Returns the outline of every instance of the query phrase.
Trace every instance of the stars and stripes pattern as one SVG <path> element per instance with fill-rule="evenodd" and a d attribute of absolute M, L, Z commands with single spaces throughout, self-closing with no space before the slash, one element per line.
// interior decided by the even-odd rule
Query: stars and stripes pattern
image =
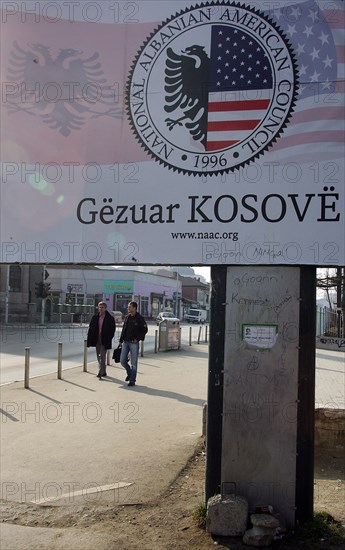
<path fill-rule="evenodd" d="M 345 50 L 343 41 L 345 24 L 344 5 L 340 0 L 331 3 L 308 0 L 306 2 L 294 3 L 271 11 L 268 15 L 282 29 L 290 43 L 296 60 L 299 85 L 298 89 L 297 108 L 283 134 L 273 146 L 273 151 L 286 150 L 286 159 L 301 162 L 315 161 L 315 149 L 320 153 L 318 160 L 343 157 L 344 127 L 344 96 Z M 242 139 L 259 124 L 265 114 L 271 97 L 272 79 L 269 67 L 265 61 L 265 54 L 250 36 L 232 29 L 226 31 L 221 27 L 214 27 L 211 51 L 211 84 L 209 98 L 208 134 L 207 150 L 211 151 L 229 147 Z M 252 59 L 259 70 L 253 73 Z M 227 57 L 232 58 L 232 66 Z M 255 79 L 252 74 L 260 75 Z M 240 94 L 241 102 L 237 101 Z"/>
<path fill-rule="evenodd" d="M 299 98 L 302 99 L 309 96 L 313 96 L 317 93 L 327 93 L 334 90 L 337 74 L 337 51 L 327 18 L 327 11 L 323 13 L 313 0 L 297 5 L 287 6 L 283 12 L 281 8 L 274 11 L 274 18 L 285 33 L 292 45 L 298 62 L 299 84 Z M 332 10 L 328 14 L 331 19 L 338 19 L 340 13 Z"/>
<path fill-rule="evenodd" d="M 286 162 L 295 162 L 306 163 L 343 157 L 344 137 L 344 64 L 345 60 L 344 39 L 344 2 L 337 1 L 317 3 L 313 0 L 274 10 L 272 17 L 285 33 L 293 47 L 297 63 L 299 84 L 297 104 L 297 108 L 282 136 L 273 146 L 272 151 L 281 151 L 281 157 Z"/>
<path fill-rule="evenodd" d="M 267 111 L 272 93 L 273 77 L 271 65 L 266 53 L 258 42 L 248 33 L 230 26 L 220 25 L 212 26 L 211 43 L 210 77 L 208 103 L 207 151 L 221 150 L 230 147 L 243 139 L 260 124 Z"/>

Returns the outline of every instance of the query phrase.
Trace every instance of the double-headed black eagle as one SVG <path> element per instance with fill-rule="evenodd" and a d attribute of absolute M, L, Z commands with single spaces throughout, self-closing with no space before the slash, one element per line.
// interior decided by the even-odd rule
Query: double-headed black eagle
<path fill-rule="evenodd" d="M 182 51 L 182 55 L 176 54 L 171 47 L 167 48 L 167 55 L 165 73 L 165 90 L 166 94 L 165 99 L 166 104 L 164 108 L 167 113 L 171 113 L 178 109 L 184 114 L 176 119 L 169 118 L 165 119 L 169 130 L 173 130 L 176 125 L 181 126 L 185 125 L 195 141 L 199 141 L 206 148 L 207 130 L 207 113 L 209 78 L 209 70 L 210 60 L 202 45 L 193 45 Z"/>
<path fill-rule="evenodd" d="M 8 71 L 8 76 L 11 81 L 18 83 L 18 91 L 10 95 L 7 106 L 11 113 L 22 112 L 35 116 L 39 115 L 43 121 L 52 129 L 57 129 L 65 138 L 74 130 L 80 129 L 85 123 L 88 115 L 92 118 L 103 116 L 122 117 L 121 109 L 115 107 L 116 101 L 114 89 L 108 85 L 99 59 L 100 55 L 97 51 L 88 57 L 83 56 L 83 52 L 70 48 L 60 49 L 56 56 L 52 56 L 50 48 L 42 44 L 31 44 L 25 50 L 15 40 L 10 57 Z"/>

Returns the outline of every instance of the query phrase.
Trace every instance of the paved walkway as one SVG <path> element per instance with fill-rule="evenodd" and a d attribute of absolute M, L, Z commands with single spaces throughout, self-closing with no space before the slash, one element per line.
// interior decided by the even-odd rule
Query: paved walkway
<path fill-rule="evenodd" d="M 316 349 L 316 373 L 315 396 L 315 408 L 345 409 L 345 351 L 333 351 L 321 349 Z"/>
<path fill-rule="evenodd" d="M 118 504 L 145 502 L 159 496 L 176 476 L 192 453 L 202 432 L 202 406 L 207 396 L 208 348 L 206 344 L 196 344 L 181 350 L 147 354 L 139 360 L 138 385 L 130 389 L 124 381 L 125 372 L 119 364 L 108 367 L 108 378 L 100 381 L 95 375 L 98 370 L 96 363 L 89 364 L 87 374 L 79 366 L 63 373 L 63 380 L 57 380 L 56 373 L 31 379 L 30 389 L 24 389 L 22 381 L 1 387 L 1 406 L 2 410 L 1 435 L 2 452 L 1 465 L 1 498 L 8 502 L 81 506 L 87 502 Z M 92 550 L 85 543 L 82 532 L 76 537 L 74 529 L 27 528 L 10 524 L 1 524 L 1 550 L 74 549 Z M 316 351 L 316 407 L 345 408 L 345 393 L 344 352 Z M 110 535 L 95 534 L 92 549 L 111 549 Z"/>
<path fill-rule="evenodd" d="M 86 503 L 122 504 L 144 502 L 154 499 L 171 483 L 193 453 L 202 432 L 202 407 L 207 397 L 207 367 L 208 349 L 205 343 L 181 350 L 148 354 L 139 360 L 137 385 L 131 389 L 124 380 L 126 373 L 120 365 L 108 366 L 108 378 L 100 381 L 95 375 L 98 371 L 96 363 L 89 364 L 87 374 L 79 367 L 65 371 L 62 380 L 57 380 L 56 374 L 41 376 L 30 380 L 30 389 L 24 389 L 23 381 L 1 386 L 1 406 L 2 410 L 1 435 L 2 456 L 1 460 L 2 490 L 1 498 L 5 501 L 31 503 L 41 506 L 46 504 L 70 506 L 82 506 Z M 82 543 L 83 537 L 72 538 L 73 529 L 60 530 L 60 537 L 54 529 L 34 529 L 8 524 L 1 524 L 1 550 L 20 550 L 65 548 L 92 550 Z M 92 548 L 111 548 L 107 539 L 99 546 L 97 534 Z"/>

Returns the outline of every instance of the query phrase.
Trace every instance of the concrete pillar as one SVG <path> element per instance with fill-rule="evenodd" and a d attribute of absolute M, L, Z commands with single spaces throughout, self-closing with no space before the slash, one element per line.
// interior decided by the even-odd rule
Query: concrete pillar
<path fill-rule="evenodd" d="M 236 483 L 237 493 L 248 500 L 250 512 L 260 505 L 272 505 L 282 524 L 291 527 L 312 515 L 313 483 L 315 328 L 315 268 L 268 266 L 233 266 L 226 268 L 226 280 L 224 286 L 224 268 L 215 276 L 216 268 L 212 268 L 212 288 L 219 277 L 225 294 L 216 291 L 217 312 L 211 302 L 211 317 L 210 362 L 209 375 L 207 460 L 211 460 L 213 471 L 206 470 L 206 498 L 219 491 L 219 486 L 224 483 Z M 221 307 L 225 303 L 224 317 Z M 219 318 L 214 324 L 215 314 Z M 213 340 L 218 339 L 218 347 Z"/>

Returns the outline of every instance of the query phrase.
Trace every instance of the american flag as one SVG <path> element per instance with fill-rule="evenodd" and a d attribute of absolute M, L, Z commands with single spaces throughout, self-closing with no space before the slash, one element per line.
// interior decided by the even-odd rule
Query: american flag
<path fill-rule="evenodd" d="M 314 96 L 316 91 L 320 93 L 327 93 L 335 91 L 335 86 L 337 74 L 337 52 L 333 36 L 327 18 L 327 11 L 322 11 L 313 0 L 304 3 L 287 6 L 284 10 L 280 9 L 274 10 L 273 17 L 289 39 L 293 47 L 296 58 L 297 56 L 300 86 L 299 87 L 299 99 Z M 341 12 L 332 9 L 328 11 L 328 16 L 333 23 L 340 23 Z"/>
<path fill-rule="evenodd" d="M 280 151 L 280 157 L 287 161 L 304 163 L 344 157 L 344 124 L 344 32 L 344 3 L 338 0 L 332 2 L 308 0 L 307 2 L 295 3 L 280 9 L 274 10 L 270 15 L 284 32 L 292 45 L 297 60 L 299 84 L 297 106 L 283 135 L 272 147 L 272 151 Z"/>
<path fill-rule="evenodd" d="M 248 135 L 248 131 L 254 130 L 265 116 L 272 94 L 273 78 L 271 65 L 263 48 L 252 36 L 245 32 L 229 26 L 217 25 L 212 27 L 211 42 L 210 82 L 209 87 L 207 140 L 207 150 L 212 151 L 226 148 L 240 141 Z"/>
<path fill-rule="evenodd" d="M 284 151 L 284 159 L 302 162 L 315 161 L 315 150 L 319 160 L 343 157 L 344 127 L 344 65 L 345 59 L 343 38 L 344 34 L 344 3 L 339 0 L 332 2 L 308 0 L 305 2 L 295 2 L 273 10 L 266 14 L 282 29 L 290 43 L 296 59 L 299 84 L 297 106 L 284 133 L 272 147 L 272 151 Z M 250 36 L 230 29 L 229 32 L 220 26 L 213 29 L 211 48 L 211 85 L 209 97 L 208 133 L 207 150 L 215 150 L 228 147 L 240 140 L 258 125 L 264 116 L 271 97 L 272 78 L 265 66 L 265 54 Z M 225 54 L 228 43 L 232 63 L 227 67 L 228 61 Z M 253 78 L 252 63 L 255 59 L 257 79 Z M 236 38 L 240 35 L 240 44 Z M 228 101 L 227 96 L 234 98 Z M 239 102 L 237 96 L 242 96 Z"/>

